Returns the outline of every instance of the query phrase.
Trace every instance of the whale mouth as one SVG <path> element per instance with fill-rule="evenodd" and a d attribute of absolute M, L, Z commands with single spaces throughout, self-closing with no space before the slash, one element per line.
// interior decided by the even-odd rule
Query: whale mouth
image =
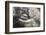
<path fill-rule="evenodd" d="M 28 20 L 30 17 L 26 14 L 22 14 L 20 17 L 20 19 L 24 20 Z"/>
<path fill-rule="evenodd" d="M 28 16 L 26 14 L 22 14 L 20 17 L 21 19 L 26 20 L 28 19 Z"/>

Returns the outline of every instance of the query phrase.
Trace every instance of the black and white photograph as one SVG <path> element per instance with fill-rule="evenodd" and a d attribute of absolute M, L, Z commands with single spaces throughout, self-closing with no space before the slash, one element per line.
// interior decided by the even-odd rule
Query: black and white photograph
<path fill-rule="evenodd" d="M 45 30 L 45 14 L 44 16 L 45 12 L 45 4 L 44 3 L 40 3 L 28 2 L 23 2 L 11 1 L 6 1 L 5 4 L 5 8 L 6 6 L 5 11 L 6 9 L 5 13 L 6 21 L 5 20 L 6 24 L 5 22 L 6 26 L 5 24 L 6 28 L 5 27 L 6 31 L 5 29 L 6 33 L 20 33 L 33 32 L 44 32 Z"/>
<path fill-rule="evenodd" d="M 30 7 L 13 7 L 13 28 L 24 27 L 40 27 L 40 8 Z"/>

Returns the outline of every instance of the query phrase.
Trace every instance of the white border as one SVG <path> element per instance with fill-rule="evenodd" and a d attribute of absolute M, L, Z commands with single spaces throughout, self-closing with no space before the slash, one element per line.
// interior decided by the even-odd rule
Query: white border
<path fill-rule="evenodd" d="M 9 19 L 10 17 L 9 26 L 9 32 L 16 32 L 27 31 L 32 31 L 43 30 L 43 5 L 39 5 L 27 4 L 15 4 L 17 3 L 13 4 L 15 3 L 10 3 L 9 6 L 9 10 L 10 8 L 9 13 Z M 40 12 L 41 13 L 40 16 L 41 19 L 40 20 L 41 22 L 40 27 L 32 27 L 20 28 L 13 28 L 13 7 L 36 7 L 41 9 Z"/>

